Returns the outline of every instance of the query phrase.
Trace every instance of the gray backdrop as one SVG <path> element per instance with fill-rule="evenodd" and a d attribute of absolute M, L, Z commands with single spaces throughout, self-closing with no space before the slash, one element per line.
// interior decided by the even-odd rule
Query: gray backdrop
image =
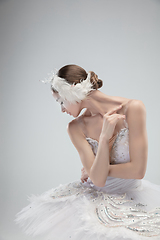
<path fill-rule="evenodd" d="M 40 83 L 39 79 L 44 79 L 54 68 L 58 69 L 67 64 L 78 64 L 88 71 L 93 70 L 105 82 L 101 92 L 114 96 L 121 96 L 129 98 L 142 100 L 146 107 L 147 113 L 147 125 L 149 148 L 147 173 L 144 178 L 156 184 L 160 184 L 160 177 L 159 173 L 160 165 L 159 137 L 160 133 L 159 114 L 160 102 L 160 73 L 159 69 L 160 61 L 160 0 L 56 0 L 0 0 L 0 58 L 1 78 L 0 82 L 1 132 L 0 205 L 1 209 L 0 220 L 0 240 L 26 239 L 33 239 L 29 237 L 25 237 L 13 222 L 15 214 L 28 204 L 27 197 L 33 194 L 39 194 L 62 183 L 66 183 L 80 178 L 82 166 L 78 155 L 67 134 L 66 127 L 68 122 L 72 120 L 71 116 L 61 113 L 60 108 L 53 98 L 50 92 L 50 86 Z"/>

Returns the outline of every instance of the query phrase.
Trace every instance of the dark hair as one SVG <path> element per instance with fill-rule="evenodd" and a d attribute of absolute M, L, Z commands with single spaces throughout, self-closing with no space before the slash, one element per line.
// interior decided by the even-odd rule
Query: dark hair
<path fill-rule="evenodd" d="M 81 79 L 85 80 L 87 77 L 87 72 L 81 67 L 77 65 L 69 64 L 71 65 L 66 65 L 61 68 L 58 72 L 58 76 L 65 79 L 68 83 L 72 84 L 75 83 L 75 84 L 80 82 Z M 98 79 L 98 76 L 92 71 L 90 71 L 91 75 L 91 76 L 90 80 L 92 84 L 93 82 L 93 86 L 92 88 L 97 90 L 97 89 L 102 87 L 103 83 L 101 79 Z"/>

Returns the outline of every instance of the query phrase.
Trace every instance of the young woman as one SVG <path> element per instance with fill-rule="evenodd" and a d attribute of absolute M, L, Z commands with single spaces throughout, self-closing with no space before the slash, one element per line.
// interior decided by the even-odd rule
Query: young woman
<path fill-rule="evenodd" d="M 102 86 L 102 82 L 93 71 L 87 72 L 79 66 L 75 65 L 67 65 L 63 67 L 50 79 L 52 94 L 54 98 L 61 106 L 61 111 L 71 115 L 76 118 L 68 124 L 68 132 L 72 142 L 76 148 L 78 152 L 83 165 L 82 171 L 81 180 L 60 186 L 54 189 L 48 191 L 39 196 L 34 196 L 30 199 L 31 203 L 16 215 L 16 223 L 24 227 L 26 233 L 32 235 L 43 234 L 43 240 L 47 240 L 51 239 L 62 240 L 72 239 L 77 240 L 96 240 L 149 239 L 160 239 L 160 186 L 143 179 L 146 171 L 148 151 L 148 144 L 146 126 L 146 111 L 145 106 L 142 101 L 128 98 L 111 96 L 105 94 L 98 90 Z M 79 115 L 84 107 L 86 110 L 80 117 Z"/>

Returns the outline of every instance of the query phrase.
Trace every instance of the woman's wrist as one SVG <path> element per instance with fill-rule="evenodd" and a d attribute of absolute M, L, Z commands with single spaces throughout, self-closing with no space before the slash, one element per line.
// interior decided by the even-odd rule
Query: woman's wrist
<path fill-rule="evenodd" d="M 101 133 L 99 139 L 99 143 L 102 142 L 103 144 L 103 141 L 106 145 L 106 143 L 109 144 L 109 140 L 105 134 Z"/>

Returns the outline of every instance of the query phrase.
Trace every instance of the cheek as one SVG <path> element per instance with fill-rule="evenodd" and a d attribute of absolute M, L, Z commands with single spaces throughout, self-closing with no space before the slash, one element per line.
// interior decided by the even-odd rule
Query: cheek
<path fill-rule="evenodd" d="M 77 114 L 78 116 L 80 112 L 80 108 L 78 104 L 73 106 L 72 107 L 72 113 L 77 116 Z"/>
<path fill-rule="evenodd" d="M 76 113 L 79 109 L 79 108 L 78 104 L 76 104 L 64 103 L 64 107 L 70 112 L 72 113 Z"/>
<path fill-rule="evenodd" d="M 64 104 L 63 104 L 66 109 L 69 110 L 73 108 L 73 104 L 68 103 L 70 102 L 63 101 Z"/>
<path fill-rule="evenodd" d="M 70 104 L 64 101 L 63 100 L 63 105 L 68 111 L 70 108 Z"/>
<path fill-rule="evenodd" d="M 76 111 L 76 107 L 73 105 L 69 105 L 67 109 L 69 112 L 74 113 Z"/>

